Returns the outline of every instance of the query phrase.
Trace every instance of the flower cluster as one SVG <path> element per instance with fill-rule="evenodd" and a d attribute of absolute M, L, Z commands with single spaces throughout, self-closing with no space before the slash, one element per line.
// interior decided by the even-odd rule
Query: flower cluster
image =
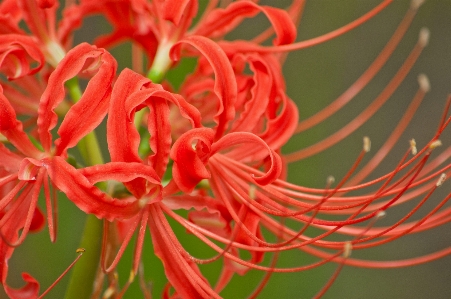
<path fill-rule="evenodd" d="M 29 274 L 23 274 L 26 285 L 19 289 L 8 286 L 8 261 L 30 232 L 38 232 L 47 225 L 51 242 L 57 238 L 57 191 L 62 193 L 82 211 L 103 221 L 102 245 L 99 264 L 90 266 L 94 279 L 83 286 L 86 296 L 121 299 L 137 275 L 142 275 L 141 259 L 146 231 L 150 233 L 154 254 L 161 260 L 168 283 L 163 293 L 166 298 L 218 298 L 235 274 L 244 275 L 252 269 L 268 273 L 250 297 L 257 296 L 273 273 L 304 271 L 333 261 L 340 266 L 317 296 L 328 289 L 344 265 L 367 267 L 398 267 L 422 263 L 449 254 L 450 248 L 429 255 L 402 261 L 387 262 L 353 259 L 350 251 L 384 244 L 407 234 L 430 229 L 448 221 L 450 209 L 441 209 L 451 196 L 447 196 L 420 220 L 409 220 L 444 181 L 451 165 L 444 162 L 450 155 L 449 147 L 433 160 L 430 153 L 441 144 L 439 138 L 451 119 L 447 117 L 449 100 L 437 130 L 421 150 L 411 141 L 406 153 L 392 170 L 374 180 L 364 181 L 399 139 L 429 88 L 427 76 L 419 75 L 419 91 L 388 140 L 363 168 L 359 165 L 372 144 L 365 136 L 361 153 L 345 176 L 337 183 L 330 177 L 322 190 L 290 184 L 286 179 L 289 164 L 327 149 L 359 128 L 386 102 L 405 77 L 428 42 L 428 30 L 422 30 L 417 44 L 400 69 L 377 98 L 359 116 L 319 143 L 285 155 L 281 149 L 293 136 L 318 124 L 344 106 L 378 73 L 402 38 L 421 3 L 414 0 L 405 17 L 375 61 L 351 87 L 331 104 L 310 118 L 299 121 L 297 106 L 287 95 L 281 67 L 286 53 L 313 46 L 346 33 L 375 16 L 392 2 L 386 0 L 358 19 L 323 36 L 296 43 L 296 27 L 305 3 L 301 0 L 293 0 L 287 10 L 261 5 L 257 1 L 209 2 L 200 8 L 197 0 L 131 0 L 65 1 L 61 20 L 57 22 L 58 0 L 5 0 L 0 3 L 0 209 L 0 279 L 9 298 L 38 298 L 40 284 Z M 112 25 L 112 31 L 88 43 L 73 44 L 73 35 L 86 18 L 100 14 Z M 228 40 L 224 37 L 245 20 L 263 14 L 271 25 L 251 41 Z M 216 252 L 211 258 L 200 258 L 183 247 L 172 227 L 177 222 L 191 235 Z M 176 90 L 165 77 L 179 60 L 195 58 L 196 67 Z M 419 198 L 418 204 L 395 224 L 380 227 L 377 221 L 389 208 Z M 278 255 L 299 250 L 318 258 L 315 262 L 286 268 L 277 266 Z M 121 285 L 116 270 L 129 243 L 136 234 L 136 242 L 128 281 Z M 109 49 L 124 42 L 132 44 L 132 68 L 120 69 Z M 201 264 L 223 263 L 215 285 L 203 275 Z M 106 124 L 106 143 L 97 140 L 98 128 Z M 150 298 L 150 290 L 143 284 L 143 296 Z M 102 157 L 102 149 L 107 149 L 109 157 Z"/>

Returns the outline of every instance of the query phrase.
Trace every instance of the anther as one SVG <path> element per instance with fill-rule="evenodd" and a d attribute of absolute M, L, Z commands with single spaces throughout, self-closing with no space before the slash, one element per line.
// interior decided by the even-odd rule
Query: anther
<path fill-rule="evenodd" d="M 438 180 L 436 184 L 437 187 L 439 187 L 443 184 L 446 179 L 446 177 L 447 177 L 445 173 L 442 173 Z"/>
<path fill-rule="evenodd" d="M 248 194 L 250 199 L 253 200 L 256 198 L 256 186 L 252 184 L 249 187 L 249 189 Z"/>
<path fill-rule="evenodd" d="M 363 149 L 365 152 L 369 152 L 371 147 L 371 142 L 369 137 L 365 136 L 363 139 Z"/>
<path fill-rule="evenodd" d="M 432 142 L 429 146 L 429 147 L 431 150 L 436 148 L 442 145 L 442 142 L 440 140 L 436 140 Z"/>
<path fill-rule="evenodd" d="M 108 287 L 103 294 L 103 298 L 111 298 L 115 291 L 116 290 L 112 287 Z"/>
<path fill-rule="evenodd" d="M 131 269 L 128 281 L 131 283 L 132 282 L 133 282 L 136 275 L 134 271 L 132 270 Z"/>
<path fill-rule="evenodd" d="M 385 217 L 386 213 L 385 211 L 380 211 L 376 214 L 376 218 L 379 219 Z"/>
<path fill-rule="evenodd" d="M 343 256 L 344 258 L 348 258 L 351 254 L 352 250 L 352 243 L 348 241 L 344 243 Z"/>
<path fill-rule="evenodd" d="M 430 82 L 428 78 L 425 74 L 419 74 L 418 78 L 418 82 L 422 91 L 426 92 L 425 93 L 429 92 L 430 88 Z"/>
<path fill-rule="evenodd" d="M 419 44 L 423 47 L 427 46 L 429 40 L 430 32 L 428 28 L 423 27 L 420 31 L 419 36 L 419 41 L 418 39 Z"/>
<path fill-rule="evenodd" d="M 410 142 L 411 151 L 412 155 L 416 155 L 417 154 L 417 150 L 416 143 L 415 139 L 411 139 Z"/>
<path fill-rule="evenodd" d="M 410 6 L 410 8 L 414 10 L 418 10 L 420 6 L 424 3 L 424 0 L 412 0 Z"/>
<path fill-rule="evenodd" d="M 335 182 L 335 178 L 334 177 L 330 175 L 330 176 L 327 177 L 327 185 L 330 186 Z"/>

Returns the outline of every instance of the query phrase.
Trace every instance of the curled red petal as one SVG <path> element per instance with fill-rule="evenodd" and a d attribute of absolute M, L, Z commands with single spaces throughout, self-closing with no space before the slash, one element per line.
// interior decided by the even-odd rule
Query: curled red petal
<path fill-rule="evenodd" d="M 66 81 L 76 76 L 79 72 L 97 70 L 97 73 L 91 78 L 86 89 L 81 98 L 67 113 L 57 133 L 61 136 L 55 143 L 57 146 L 57 154 L 63 153 L 66 149 L 74 146 L 82 138 L 99 124 L 107 113 L 111 91 L 111 86 L 116 72 L 117 64 L 113 57 L 103 49 L 99 49 L 86 43 L 82 43 L 69 51 L 51 75 L 46 89 L 42 95 L 38 111 L 38 130 L 41 142 L 45 150 L 49 152 L 51 145 L 51 135 L 50 131 L 56 126 L 58 120 L 54 110 L 65 97 L 65 89 L 64 85 Z"/>
<path fill-rule="evenodd" d="M 294 102 L 290 99 L 285 96 L 283 100 L 284 105 L 281 109 L 280 114 L 276 117 L 269 120 L 267 125 L 267 129 L 264 133 L 259 136 L 273 149 L 279 149 L 283 145 L 290 139 L 294 132 L 298 123 L 299 115 L 298 108 Z"/>
<path fill-rule="evenodd" d="M 110 102 L 109 111 L 109 116 L 107 122 L 107 138 L 109 151 L 112 161 L 131 162 L 141 162 L 138 152 L 140 137 L 133 122 L 134 111 L 129 110 L 137 107 L 131 107 L 128 110 L 124 103 L 132 94 L 142 89 L 146 84 L 150 83 L 150 80 L 135 72 L 129 69 L 123 69 L 114 85 Z"/>
<path fill-rule="evenodd" d="M 254 72 L 253 80 L 254 84 L 251 91 L 252 96 L 244 105 L 244 110 L 240 113 L 240 117 L 235 121 L 233 123 L 232 131 L 251 131 L 258 124 L 267 108 L 271 93 L 272 85 L 272 77 L 268 69 L 268 67 L 261 57 L 257 55 L 248 55 L 243 59 L 249 60 L 250 69 Z"/>
<path fill-rule="evenodd" d="M 246 17 L 253 17 L 260 12 L 263 12 L 267 17 L 271 23 L 276 33 L 277 37 L 274 41 L 274 45 L 281 45 L 291 43 L 296 39 L 296 28 L 287 12 L 281 9 L 266 6 L 262 6 L 250 1 L 241 1 L 232 3 L 224 9 L 217 9 L 211 12 L 207 18 L 195 32 L 195 34 L 210 37 L 221 37 L 234 28 Z"/>
<path fill-rule="evenodd" d="M 8 100 L 4 95 L 2 86 L 0 84 L 0 133 L 4 135 L 8 140 L 12 144 L 20 151 L 27 156 L 36 157 L 40 155 L 40 151 L 32 144 L 27 135 L 23 130 L 23 126 L 21 122 L 16 119 L 16 114 L 14 109 Z"/>
<path fill-rule="evenodd" d="M 139 91 L 145 89 L 148 85 L 152 85 L 150 80 L 135 72 L 129 69 L 124 69 L 120 74 L 113 88 L 109 111 L 109 116 L 107 122 L 107 134 L 108 146 L 112 161 L 119 162 L 142 162 L 138 153 L 138 149 L 140 141 L 140 136 L 134 124 L 134 115 L 136 111 L 142 107 L 142 103 L 147 99 L 146 95 L 138 96 Z M 146 187 L 146 180 L 139 178 L 125 184 L 127 188 L 135 197 L 140 198 L 147 192 Z"/>
<path fill-rule="evenodd" d="M 266 144 L 262 139 L 255 135 L 251 133 L 247 132 L 234 132 L 226 135 L 212 145 L 211 150 L 211 156 L 220 150 L 224 150 L 240 144 L 252 152 L 256 145 L 263 147 L 267 151 L 267 155 L 269 156 L 271 161 L 271 165 L 267 173 L 260 177 L 253 177 L 255 182 L 261 185 L 265 185 L 270 183 L 279 178 L 283 168 L 282 161 L 279 155 Z M 229 155 L 233 157 L 233 154 L 229 154 Z"/>
<path fill-rule="evenodd" d="M 48 174 L 53 184 L 60 190 L 79 208 L 86 213 L 93 214 L 99 218 L 104 218 L 110 221 L 117 219 L 124 219 L 132 217 L 140 211 L 139 202 L 135 199 L 119 199 L 113 198 L 104 193 L 100 190 L 79 171 L 73 167 L 60 157 L 56 157 L 42 161 L 47 169 Z M 136 173 L 130 175 L 138 177 L 141 175 Z"/>
<path fill-rule="evenodd" d="M 166 100 L 159 98 L 153 98 L 148 105 L 149 109 L 148 120 L 148 127 L 150 135 L 150 148 L 154 153 L 149 157 L 149 161 L 160 176 L 164 175 L 169 158 L 170 149 L 172 142 L 169 116 L 170 112 L 168 104 Z"/>
<path fill-rule="evenodd" d="M 45 62 L 45 58 L 38 45 L 31 37 L 17 34 L 4 34 L 0 40 L 0 70 L 6 73 L 8 79 L 16 79 L 28 75 L 32 75 L 39 71 L 43 66 Z M 37 65 L 32 68 L 29 66 L 36 61 Z"/>
<path fill-rule="evenodd" d="M 79 172 L 89 180 L 93 184 L 102 181 L 112 180 L 122 182 L 129 182 L 134 180 L 138 177 L 144 179 L 148 183 L 147 188 L 153 194 L 154 187 L 157 187 L 160 192 L 161 190 L 161 180 L 152 167 L 141 163 L 111 162 L 101 165 L 97 165 L 80 169 Z M 161 192 L 156 196 L 153 195 L 154 199 L 152 202 L 161 200 Z"/>
<path fill-rule="evenodd" d="M 38 297 L 39 291 L 39 285 L 38 281 L 33 278 L 32 276 L 27 273 L 22 273 L 22 277 L 23 279 L 26 283 L 26 285 L 19 289 L 10 288 L 5 282 L 4 284 L 4 288 L 6 293 L 10 298 L 11 299 L 35 299 Z"/>
<path fill-rule="evenodd" d="M 208 128 L 200 128 L 190 130 L 179 137 L 172 147 L 170 155 L 174 161 L 173 172 L 173 179 L 181 190 L 190 193 L 198 183 L 203 179 L 209 178 L 210 174 L 205 165 L 208 159 L 211 145 L 214 137 L 214 131 Z M 196 149 L 193 148 L 193 144 L 197 139 Z"/>
<path fill-rule="evenodd" d="M 7 221 L 3 223 L 0 227 L 2 238 L 0 238 L 0 280 L 3 285 L 5 291 L 9 298 L 18 299 L 36 299 L 39 291 L 39 283 L 27 273 L 23 273 L 22 276 L 26 284 L 26 285 L 19 289 L 15 289 L 8 286 L 7 282 L 8 268 L 8 261 L 11 257 L 15 249 L 15 247 L 10 246 L 11 243 L 15 243 L 19 238 L 19 233 L 26 225 L 26 220 L 29 204 L 21 204 L 18 208 L 14 210 L 14 216 Z M 0 219 L 4 220 L 6 216 L 3 213 L 5 209 L 0 209 Z M 4 241 L 8 239 L 8 242 Z"/>
<path fill-rule="evenodd" d="M 35 181 L 40 169 L 43 164 L 41 161 L 31 158 L 26 158 L 21 161 L 18 173 L 18 178 L 19 180 L 28 181 Z"/>
<path fill-rule="evenodd" d="M 149 108 L 148 123 L 148 128 L 150 135 L 150 147 L 153 153 L 149 158 L 150 163 L 160 177 L 164 175 L 169 158 L 170 147 L 172 143 L 171 132 L 171 128 L 169 116 L 169 102 L 175 104 L 179 109 L 182 116 L 189 120 L 193 127 L 201 127 L 201 119 L 200 112 L 179 95 L 164 90 L 161 85 L 152 83 L 147 78 L 128 69 L 123 70 L 113 88 L 109 112 L 112 117 L 108 117 L 107 128 L 108 147 L 113 161 L 141 162 L 138 152 L 140 137 L 134 125 L 134 113 L 145 105 Z M 129 190 L 134 189 L 135 195 L 139 196 L 139 182 L 134 182 L 134 186 L 128 186 Z"/>
<path fill-rule="evenodd" d="M 201 118 L 200 113 L 196 108 L 192 106 L 181 96 L 161 89 L 150 88 L 139 93 L 146 94 L 147 101 L 146 102 L 149 109 L 148 124 L 148 129 L 151 137 L 150 140 L 150 147 L 154 154 L 149 157 L 150 162 L 157 172 L 158 175 L 163 176 L 169 159 L 169 155 L 172 142 L 171 133 L 170 114 L 168 102 L 175 104 L 180 111 L 181 115 L 189 121 L 193 127 L 201 127 Z"/>
<path fill-rule="evenodd" d="M 232 67 L 228 58 L 222 49 L 218 45 L 218 44 L 209 39 L 202 36 L 189 36 L 176 43 L 171 50 L 170 55 L 172 60 L 179 60 L 182 43 L 186 43 L 191 45 L 201 52 L 209 62 L 213 69 L 215 76 L 215 80 L 214 91 L 219 101 L 219 108 L 215 118 L 217 125 L 215 138 L 218 139 L 222 136 L 227 127 L 229 121 L 233 119 L 235 115 L 235 104 L 237 96 L 237 86 L 235 76 Z"/>
<path fill-rule="evenodd" d="M 227 209 L 221 201 L 207 196 L 197 195 L 193 195 L 181 194 L 181 195 L 165 197 L 163 200 L 165 206 L 172 210 L 180 210 L 178 209 L 192 210 L 193 209 L 199 211 L 205 210 L 211 214 L 219 213 L 228 221 L 232 220 L 230 215 L 227 210 Z"/>

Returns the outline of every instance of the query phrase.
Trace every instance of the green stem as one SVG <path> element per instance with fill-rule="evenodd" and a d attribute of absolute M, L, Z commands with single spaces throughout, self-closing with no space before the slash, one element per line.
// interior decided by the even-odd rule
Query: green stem
<path fill-rule="evenodd" d="M 87 249 L 83 256 L 74 267 L 64 299 L 81 299 L 90 298 L 93 288 L 93 283 L 95 279 L 99 263 L 102 237 L 102 222 L 93 215 L 88 215 L 86 221 L 81 241 L 80 247 Z M 104 162 L 95 132 L 93 131 L 83 138 L 77 146 L 85 162 L 89 165 L 103 164 Z M 76 102 L 81 98 L 82 94 L 78 83 L 78 79 L 75 77 L 65 83 L 74 102 Z M 106 184 L 99 184 L 98 187 L 105 190 Z"/>
<path fill-rule="evenodd" d="M 82 95 L 82 93 L 79 86 L 79 82 L 77 77 L 72 77 L 74 78 L 69 79 L 65 84 L 73 101 L 74 102 L 78 102 L 80 99 Z"/>
<path fill-rule="evenodd" d="M 70 281 L 64 299 L 83 299 L 91 297 L 92 292 L 100 257 L 102 229 L 102 222 L 93 215 L 88 215 L 86 221 L 80 247 L 86 249 L 81 259 L 77 263 L 72 271 Z"/>
<path fill-rule="evenodd" d="M 173 42 L 161 42 L 158 47 L 154 60 L 146 76 L 154 83 L 161 83 L 166 75 L 167 71 L 168 71 L 172 64 L 172 60 L 170 59 L 169 54 L 170 50 L 173 45 Z"/>

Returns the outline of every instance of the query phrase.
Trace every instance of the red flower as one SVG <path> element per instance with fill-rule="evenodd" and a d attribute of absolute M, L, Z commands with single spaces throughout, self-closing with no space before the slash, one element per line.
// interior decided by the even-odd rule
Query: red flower
<path fill-rule="evenodd" d="M 12 151 L 1 144 L 0 151 L 2 168 L 6 170 L 2 177 L 2 185 L 15 181 L 16 185 L 0 200 L 0 209 L 2 216 L 0 220 L 2 237 L 0 263 L 2 271 L 1 280 L 11 297 L 16 292 L 6 286 L 7 261 L 12 254 L 13 248 L 22 243 L 30 229 L 36 226 L 35 222 L 40 213 L 36 206 L 40 190 L 43 185 L 46 197 L 47 217 L 51 241 L 56 239 L 56 226 L 53 219 L 52 202 L 56 201 L 55 194 L 51 197 L 48 177 L 54 187 L 65 192 L 79 208 L 88 213 L 93 213 L 100 217 L 115 218 L 122 217 L 137 214 L 138 202 L 116 201 L 103 194 L 83 176 L 64 160 L 67 156 L 67 149 L 75 145 L 101 122 L 107 111 L 111 89 L 111 84 L 116 68 L 116 62 L 106 51 L 85 44 L 81 44 L 69 52 L 49 78 L 49 84 L 41 98 L 38 114 L 38 136 L 42 151 L 35 147 L 23 129 L 22 123 L 16 119 L 16 113 L 4 95 L 0 92 L 0 133 L 16 148 Z M 63 120 L 58 130 L 59 138 L 52 143 L 51 131 L 56 125 L 57 117 L 53 111 L 64 98 L 64 82 L 83 71 L 95 72 L 79 102 L 72 106 Z M 117 204 L 122 208 L 121 213 L 115 214 Z M 133 177 L 141 175 L 138 171 Z M 19 237 L 19 230 L 23 230 Z"/>
<path fill-rule="evenodd" d="M 144 163 L 141 165 L 150 165 L 161 178 L 164 174 L 169 160 L 169 152 L 172 144 L 170 131 L 171 129 L 168 116 L 168 108 L 170 103 L 179 109 L 181 114 L 195 127 L 200 126 L 200 115 L 197 110 L 178 95 L 165 91 L 160 85 L 151 83 L 148 79 L 127 69 L 120 74 L 113 90 L 107 127 L 108 145 L 113 163 Z M 134 277 L 137 272 L 143 244 L 144 233 L 148 224 L 152 237 L 156 255 L 162 259 L 168 279 L 182 297 L 218 297 L 208 283 L 202 276 L 193 261 L 189 261 L 189 255 L 184 252 L 162 213 L 161 207 L 163 204 L 160 197 L 156 197 L 153 188 L 149 188 L 149 183 L 155 184 L 156 182 L 144 179 L 137 179 L 124 184 L 128 190 L 141 204 L 142 210 L 137 216 L 118 225 L 124 225 L 127 229 L 117 256 L 106 270 L 110 271 L 115 268 L 123 252 L 134 232 L 139 225 L 139 236 L 136 246 L 131 276 Z M 134 125 L 135 114 L 145 106 L 151 111 L 147 119 L 147 128 L 151 136 L 149 144 L 153 154 L 142 159 L 138 152 L 140 137 Z M 107 244 L 108 225 L 104 231 L 104 248 Z M 127 284 L 121 294 L 128 288 Z"/>
<path fill-rule="evenodd" d="M 273 273 L 303 271 L 331 262 L 339 263 L 337 270 L 319 293 L 318 298 L 328 289 L 344 265 L 367 267 L 398 267 L 433 260 L 451 252 L 447 249 L 418 258 L 389 262 L 353 259 L 350 251 L 381 245 L 407 234 L 430 229 L 448 221 L 449 208 L 439 211 L 449 199 L 450 194 L 418 220 L 410 220 L 444 181 L 451 166 L 444 163 L 449 154 L 449 149 L 433 160 L 430 153 L 440 144 L 439 138 L 451 120 L 448 114 L 450 99 L 434 136 L 419 152 L 413 139 L 407 152 L 392 170 L 375 179 L 362 183 L 397 142 L 429 88 L 428 78 L 421 74 L 419 91 L 391 136 L 370 161 L 359 170 L 364 155 L 370 151 L 370 140 L 365 136 L 363 148 L 355 163 L 336 185 L 331 177 L 323 189 L 309 188 L 288 183 L 285 172 L 289 164 L 326 150 L 356 130 L 378 111 L 404 79 L 427 43 L 427 31 L 423 30 L 418 43 L 403 65 L 377 98 L 358 116 L 322 141 L 284 155 L 281 149 L 294 135 L 305 131 L 321 122 L 344 106 L 376 75 L 399 43 L 419 5 L 416 0 L 382 52 L 358 80 L 332 104 L 313 116 L 299 122 L 297 107 L 287 95 L 282 70 L 284 53 L 312 46 L 340 35 L 367 21 L 391 2 L 386 0 L 357 20 L 323 36 L 302 42 L 295 42 L 295 24 L 305 1 L 295 1 L 287 11 L 259 5 L 252 1 L 235 1 L 223 8 L 216 8 L 216 1 L 211 1 L 192 27 L 198 8 L 198 1 L 115 1 L 83 1 L 64 9 L 65 19 L 56 27 L 57 0 L 6 0 L 0 6 L 0 70 L 13 81 L 0 85 L 0 254 L 0 278 L 7 294 L 13 298 L 37 298 L 40 284 L 28 274 L 23 275 L 26 285 L 19 290 L 7 286 L 8 260 L 30 231 L 40 231 L 46 219 L 52 242 L 56 237 L 56 190 L 60 191 L 82 211 L 103 220 L 102 273 L 98 271 L 94 296 L 102 293 L 105 273 L 108 281 L 104 297 L 122 297 L 140 270 L 145 234 L 149 228 L 155 255 L 162 261 L 168 282 L 163 297 L 216 298 L 235 274 L 244 275 L 251 269 L 266 271 L 264 278 L 251 297 L 256 297 Z M 96 44 L 109 47 L 130 39 L 136 55 L 138 45 L 145 50 L 150 67 L 148 75 L 154 82 L 135 71 L 124 68 L 116 78 L 116 60 L 105 50 L 83 43 L 68 51 L 71 33 L 87 15 L 102 13 L 113 26 L 113 32 L 97 39 Z M 251 41 L 225 41 L 225 36 L 246 18 L 252 18 L 262 11 L 272 26 Z M 197 57 L 196 71 L 186 77 L 177 94 L 166 81 L 160 84 L 169 68 L 184 57 Z M 171 226 L 176 221 L 192 236 L 216 252 L 211 258 L 199 258 L 185 248 Z M 97 147 L 89 148 L 88 140 L 107 114 L 107 144 L 111 162 L 105 163 L 86 154 L 102 155 Z M 136 231 L 137 237 L 129 279 L 121 289 L 115 270 Z M 416 198 L 420 200 L 414 208 L 391 225 L 380 225 L 377 221 L 389 209 Z M 316 258 L 314 262 L 281 267 L 276 264 L 280 253 L 301 250 Z M 215 286 L 202 274 L 200 265 L 222 260 L 223 266 Z M 89 166 L 73 161 L 68 152 L 77 145 Z M 43 188 L 46 217 L 38 206 L 38 198 Z M 141 53 L 134 58 L 134 69 L 140 71 Z M 82 93 L 79 89 L 78 77 L 88 84 Z M 274 32 L 276 37 L 271 45 L 263 44 Z M 23 21 L 31 33 L 27 34 L 18 24 Z M 65 101 L 66 91 L 71 94 L 73 105 Z M 270 264 L 263 262 L 270 253 Z M 29 115 L 28 121 L 18 121 Z"/>

